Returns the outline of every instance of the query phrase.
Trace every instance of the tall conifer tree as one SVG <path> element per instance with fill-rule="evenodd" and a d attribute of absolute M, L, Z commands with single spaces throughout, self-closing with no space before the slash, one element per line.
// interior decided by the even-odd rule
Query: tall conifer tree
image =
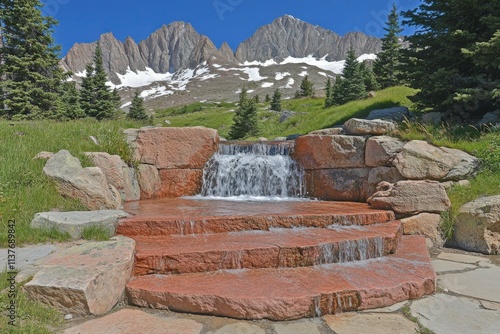
<path fill-rule="evenodd" d="M 400 66 L 400 59 L 401 55 L 400 52 L 401 46 L 399 34 L 403 31 L 400 26 L 398 13 L 396 5 L 394 4 L 390 13 L 384 29 L 386 33 L 382 39 L 382 51 L 377 56 L 373 70 L 382 88 L 385 88 L 397 85 L 400 81 L 400 76 L 399 72 Z"/>
<path fill-rule="evenodd" d="M 56 20 L 48 16 L 43 16 L 41 9 L 44 5 L 38 0 L 0 0 L 0 64 L 0 115 L 10 118 L 14 117 L 29 119 L 58 117 L 61 111 L 60 94 L 61 84 L 65 77 L 65 73 L 59 66 L 60 46 L 55 45 L 52 37 L 53 27 L 57 24 Z"/>
<path fill-rule="evenodd" d="M 233 117 L 233 124 L 230 129 L 229 134 L 230 139 L 241 139 L 247 136 L 252 135 L 257 135 L 258 131 L 257 114 L 257 107 L 253 98 L 248 98 L 247 93 L 247 89 L 243 87 L 240 94 L 239 106 L 235 113 Z"/>
<path fill-rule="evenodd" d="M 348 52 L 348 54 L 342 74 L 342 78 L 338 77 L 333 90 L 333 100 L 336 105 L 342 104 L 362 98 L 366 96 L 366 92 L 365 79 L 361 69 L 360 63 L 357 60 L 354 49 L 352 47 Z"/>
<path fill-rule="evenodd" d="M 82 108 L 86 114 L 99 120 L 107 118 L 111 118 L 115 115 L 120 99 L 116 90 L 112 90 L 106 84 L 108 78 L 103 65 L 102 52 L 99 42 L 97 44 L 94 55 L 93 63 L 87 65 L 86 70 L 86 76 L 82 82 L 82 88 L 80 94 Z"/>

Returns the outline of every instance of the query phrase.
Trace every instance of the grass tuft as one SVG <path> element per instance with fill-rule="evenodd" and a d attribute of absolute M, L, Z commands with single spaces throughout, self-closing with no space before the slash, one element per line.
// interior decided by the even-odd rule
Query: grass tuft
<path fill-rule="evenodd" d="M 109 230 L 104 227 L 100 225 L 91 225 L 86 227 L 85 227 L 82 232 L 82 238 L 86 240 L 105 241 L 109 240 L 111 236 Z"/>

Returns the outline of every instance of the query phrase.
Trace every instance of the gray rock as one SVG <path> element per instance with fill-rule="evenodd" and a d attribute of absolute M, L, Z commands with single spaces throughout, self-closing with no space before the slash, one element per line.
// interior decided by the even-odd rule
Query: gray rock
<path fill-rule="evenodd" d="M 404 180 L 404 178 L 395 167 L 387 167 L 383 166 L 381 167 L 377 167 L 370 170 L 368 177 L 368 184 L 367 195 L 368 197 L 372 195 L 377 191 L 377 187 L 379 183 L 384 181 L 391 183 L 395 183 L 399 181 Z"/>
<path fill-rule="evenodd" d="M 285 141 L 288 139 L 285 137 L 277 137 L 273 139 L 276 141 Z M 221 140 L 222 142 L 222 139 Z"/>
<path fill-rule="evenodd" d="M 344 131 L 344 129 L 340 127 L 336 127 L 334 128 L 330 128 L 318 130 L 313 131 L 308 134 L 311 135 L 323 135 L 327 136 L 332 135 L 340 135 L 345 134 Z"/>
<path fill-rule="evenodd" d="M 219 47 L 219 51 L 226 60 L 232 63 L 238 63 L 238 61 L 235 56 L 234 53 L 234 52 L 226 42 L 223 42 L 220 48 Z"/>
<path fill-rule="evenodd" d="M 63 312 L 79 316 L 91 315 L 101 315 L 110 311 L 122 297 L 125 289 L 125 285 L 130 277 L 134 261 L 135 241 L 122 236 L 118 236 L 109 241 L 86 243 L 82 245 L 72 247 L 54 255 L 44 263 L 44 267 L 38 272 L 31 281 L 24 285 L 25 290 L 31 298 L 55 307 Z"/>
<path fill-rule="evenodd" d="M 15 265 L 15 269 L 20 271 L 25 269 L 33 265 L 38 261 L 46 257 L 56 250 L 56 247 L 52 245 L 38 245 L 36 246 L 30 246 L 18 248 L 15 249 L 16 261 Z M 4 271 L 6 268 L 10 271 L 12 269 L 7 267 L 8 263 L 8 253 L 7 249 L 0 249 L 0 272 Z"/>
<path fill-rule="evenodd" d="M 54 154 L 53 152 L 41 151 L 43 152 L 39 152 L 33 159 L 50 159 Z"/>
<path fill-rule="evenodd" d="M 224 326 L 216 331 L 215 332 L 214 334 L 229 334 L 238 333 L 265 334 L 266 332 L 265 330 L 256 325 L 248 323 L 242 322 L 236 322 L 238 323 L 229 324 Z"/>
<path fill-rule="evenodd" d="M 430 112 L 422 115 L 421 119 L 424 124 L 434 125 L 436 126 L 441 124 L 443 119 L 443 114 L 439 112 Z"/>
<path fill-rule="evenodd" d="M 114 235 L 118 219 L 129 216 L 126 212 L 119 210 L 101 210 L 99 211 L 67 212 L 49 212 L 37 213 L 31 223 L 31 226 L 35 228 L 55 228 L 60 231 L 69 233 L 74 239 L 81 238 L 83 230 L 87 227 L 92 226 L 99 226 L 109 231 L 110 235 Z"/>
<path fill-rule="evenodd" d="M 450 201 L 443 186 L 439 183 L 434 181 L 400 181 L 394 184 L 383 182 L 380 183 L 377 188 L 378 191 L 367 200 L 371 207 L 375 209 L 383 209 L 392 210 L 397 213 L 403 215 L 413 215 L 423 212 L 440 213 L 448 210 L 451 205 Z"/>
<path fill-rule="evenodd" d="M 283 112 L 282 110 L 279 120 L 279 122 L 282 123 L 284 122 L 291 117 L 292 117 L 297 114 L 296 112 L 288 110 L 284 110 Z"/>
<path fill-rule="evenodd" d="M 445 252 L 444 251 L 439 254 L 437 258 L 449 261 L 464 263 L 471 264 L 478 264 L 483 265 L 491 262 L 490 261 L 490 260 L 484 257 L 477 256 L 464 254 L 455 253 L 451 253 Z"/>
<path fill-rule="evenodd" d="M 381 48 L 381 43 L 380 39 L 372 37 L 360 32 L 349 33 L 342 37 L 333 32 L 305 22 L 287 15 L 277 19 L 271 23 L 260 28 L 252 37 L 240 44 L 236 51 L 236 57 L 240 62 L 251 61 L 258 61 L 263 62 L 270 59 L 274 59 L 280 61 L 289 56 L 301 58 L 311 55 L 319 58 L 328 55 L 327 60 L 333 61 L 346 59 L 347 51 L 352 47 L 357 55 L 372 53 L 377 53 Z"/>
<path fill-rule="evenodd" d="M 367 118 L 369 120 L 381 119 L 382 120 L 390 120 L 400 122 L 405 121 L 403 120 L 412 118 L 412 115 L 407 107 L 394 107 L 390 108 L 377 110 L 374 110 L 370 112 Z"/>
<path fill-rule="evenodd" d="M 344 123 L 343 128 L 346 134 L 351 135 L 383 135 L 395 130 L 396 127 L 394 123 L 387 121 L 377 119 L 375 120 L 367 120 L 361 119 L 353 118 Z"/>
<path fill-rule="evenodd" d="M 325 316 L 324 319 L 327 324 L 334 333 L 341 334 L 357 334 L 361 333 L 380 334 L 398 333 L 399 334 L 415 334 L 418 328 L 417 324 L 410 321 L 400 314 L 385 314 L 381 313 L 373 314 L 363 313 L 359 314 L 355 313 L 345 313 L 347 314 Z"/>
<path fill-rule="evenodd" d="M 500 110 L 497 110 L 492 112 L 485 114 L 481 120 L 477 125 L 479 127 L 494 127 L 499 125 L 500 123 Z"/>
<path fill-rule="evenodd" d="M 441 217 L 439 214 L 427 213 L 421 213 L 421 214 L 407 218 L 401 219 L 401 223 L 403 227 L 403 233 L 406 235 L 423 235 L 430 239 L 434 246 L 441 247 L 444 242 L 441 231 L 440 227 L 441 221 Z"/>
<path fill-rule="evenodd" d="M 140 191 L 135 171 L 134 169 L 129 167 L 118 155 L 113 155 L 103 152 L 87 152 L 86 154 L 94 164 L 102 170 L 108 183 L 116 188 L 119 192 L 123 201 L 134 201 L 140 199 Z"/>
<path fill-rule="evenodd" d="M 423 325 L 436 333 L 463 333 L 486 334 L 493 334 L 498 333 L 498 328 L 500 328 L 500 318 L 497 312 L 489 310 L 483 309 L 478 301 L 473 300 L 466 298 L 457 297 L 444 294 L 437 294 L 427 298 L 419 300 L 413 302 L 410 308 L 412 315 L 418 318 Z"/>
<path fill-rule="evenodd" d="M 457 246 L 463 249 L 476 252 L 480 252 L 486 254 L 500 254 L 500 195 L 484 197 L 468 203 L 461 207 L 454 226 L 454 239 Z"/>
<path fill-rule="evenodd" d="M 387 166 L 391 166 L 393 160 L 397 154 L 401 151 L 405 144 L 406 143 L 394 137 L 386 136 L 376 136 L 368 139 L 366 145 L 365 164 L 370 167 Z"/>
<path fill-rule="evenodd" d="M 424 141 L 416 140 L 407 143 L 396 157 L 393 162 L 403 176 L 409 179 L 432 180 L 440 180 L 442 181 L 466 179 L 474 176 L 478 169 L 479 163 L 478 159 L 460 150 L 433 146 Z"/>
<path fill-rule="evenodd" d="M 440 274 L 445 272 L 456 271 L 461 271 L 473 269 L 478 268 L 474 265 L 467 264 L 437 259 L 433 259 L 431 262 L 433 267 L 437 274 Z"/>
<path fill-rule="evenodd" d="M 66 196 L 78 199 L 88 208 L 92 210 L 113 209 L 121 209 L 121 198 L 115 187 L 108 184 L 102 172 L 99 167 L 87 168 L 82 168 L 80 161 L 65 150 L 61 150 L 51 158 L 47 162 L 43 170 L 44 174 L 53 179 L 57 184 L 59 191 Z"/>
<path fill-rule="evenodd" d="M 291 334 L 289 333 L 298 334 L 320 334 L 318 327 L 318 325 L 310 321 L 304 320 L 295 323 L 285 324 L 278 324 L 274 325 L 274 329 L 277 334 Z"/>

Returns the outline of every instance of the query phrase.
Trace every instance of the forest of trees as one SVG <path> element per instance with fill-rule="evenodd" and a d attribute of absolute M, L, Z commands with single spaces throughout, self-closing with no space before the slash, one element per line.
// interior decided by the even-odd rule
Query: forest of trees
<path fill-rule="evenodd" d="M 404 84 L 419 90 L 413 99 L 419 111 L 438 111 L 470 119 L 500 107 L 500 0 L 469 1 L 449 0 L 422 0 L 420 5 L 415 9 L 399 13 L 395 5 L 387 18 L 381 51 L 373 65 L 358 62 L 354 50 L 349 50 L 343 72 L 340 76 L 327 78 L 325 107 L 342 104 L 349 101 L 366 97 L 368 91 Z M 42 14 L 43 3 L 39 0 L 0 0 L 0 117 L 14 120 L 31 119 L 71 119 L 90 117 L 100 120 L 115 117 L 120 101 L 117 91 L 106 86 L 107 76 L 104 70 L 100 45 L 96 46 L 93 62 L 86 67 L 87 74 L 80 86 L 66 80 L 72 73 L 66 73 L 59 65 L 61 47 L 55 44 L 52 34 L 57 22 L 54 18 Z M 231 133 L 235 139 L 256 132 L 255 106 L 257 98 L 252 101 L 246 97 L 246 91 L 242 91 L 239 107 Z M 313 83 L 305 76 L 296 97 L 312 97 L 314 93 Z M 146 119 L 140 96 L 136 95 L 133 103 L 134 118 Z M 401 24 L 415 28 L 415 34 L 403 38 Z M 273 108 L 282 109 L 274 96 Z"/>

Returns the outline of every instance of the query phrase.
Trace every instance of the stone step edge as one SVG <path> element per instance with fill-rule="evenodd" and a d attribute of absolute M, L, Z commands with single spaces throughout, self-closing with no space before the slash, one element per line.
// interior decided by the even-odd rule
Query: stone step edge
<path fill-rule="evenodd" d="M 129 303 L 138 306 L 182 312 L 223 316 L 240 319 L 268 319 L 277 321 L 288 320 L 389 306 L 405 300 L 416 299 L 435 292 L 436 284 L 436 275 L 431 264 L 424 237 L 418 236 L 403 236 L 397 252 L 387 257 L 354 263 L 309 267 L 278 269 L 256 269 L 225 271 L 210 273 L 174 275 L 151 275 L 135 278 L 127 284 L 126 291 Z"/>
<path fill-rule="evenodd" d="M 138 235 L 148 236 L 149 235 L 179 235 L 232 232 L 254 230 L 262 230 L 266 231 L 272 228 L 317 227 L 327 227 L 331 225 L 368 225 L 382 223 L 391 221 L 395 219 L 395 214 L 391 211 L 387 211 L 381 212 L 376 212 L 357 214 L 325 214 L 293 216 L 289 215 L 276 215 L 225 216 L 196 218 L 188 220 L 180 218 L 144 217 L 133 217 L 121 219 L 118 224 L 116 233 L 122 235 L 131 237 Z"/>
<path fill-rule="evenodd" d="M 178 274 L 236 269 L 275 268 L 310 266 L 323 264 L 349 262 L 384 256 L 395 252 L 402 233 L 402 227 L 400 221 L 360 227 L 364 230 L 334 230 L 319 228 L 285 229 L 278 231 L 265 231 L 255 234 L 244 232 L 237 232 L 203 235 L 151 237 L 135 237 L 136 245 L 136 254 L 133 275 L 138 276 L 152 274 Z"/>

